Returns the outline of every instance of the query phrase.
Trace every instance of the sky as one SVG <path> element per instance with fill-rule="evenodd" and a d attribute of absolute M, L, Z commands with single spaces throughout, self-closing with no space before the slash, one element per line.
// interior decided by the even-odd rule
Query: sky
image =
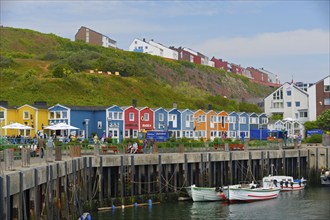
<path fill-rule="evenodd" d="M 270 1 L 264 0 L 250 1 L 244 0 L 192 1 L 126 1 L 62 0 L 36 1 L 18 0 L 1 0 L 0 23 L 5 26 L 30 29 L 44 33 L 51 33 L 73 40 L 76 33 L 81 26 L 87 27 L 111 38 L 116 41 L 119 48 L 126 50 L 135 38 L 153 40 L 167 46 L 186 47 L 199 52 L 211 58 L 215 57 L 245 67 L 263 68 L 268 71 L 277 75 L 282 83 L 294 81 L 299 82 L 314 83 L 330 75 L 330 7 L 329 0 L 310 0 L 282 1 L 278 0 Z"/>

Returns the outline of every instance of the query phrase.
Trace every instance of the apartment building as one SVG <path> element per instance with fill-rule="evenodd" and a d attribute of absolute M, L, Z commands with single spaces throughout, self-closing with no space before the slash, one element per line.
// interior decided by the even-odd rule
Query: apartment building
<path fill-rule="evenodd" d="M 101 46 L 109 48 L 109 47 L 116 48 L 117 48 L 117 42 L 114 40 L 100 33 L 86 27 L 82 26 L 78 31 L 75 36 L 75 41 L 80 40 L 81 40 L 89 44 Z"/>

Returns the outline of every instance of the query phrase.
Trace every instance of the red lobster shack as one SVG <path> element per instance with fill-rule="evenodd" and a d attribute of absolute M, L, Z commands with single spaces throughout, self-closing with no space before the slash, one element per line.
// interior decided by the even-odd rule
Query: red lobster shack
<path fill-rule="evenodd" d="M 147 131 L 154 130 L 154 114 L 153 110 L 148 107 L 145 107 L 141 108 L 139 113 L 140 119 L 139 117 L 140 123 L 140 131 Z"/>
<path fill-rule="evenodd" d="M 130 107 L 124 107 L 124 137 L 127 138 L 136 138 L 138 137 L 139 127 L 139 111 L 136 107 L 132 106 L 128 106 Z"/>

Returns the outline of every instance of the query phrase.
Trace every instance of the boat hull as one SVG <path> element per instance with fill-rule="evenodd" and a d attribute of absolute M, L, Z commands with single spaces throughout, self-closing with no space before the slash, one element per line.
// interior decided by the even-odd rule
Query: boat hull
<path fill-rule="evenodd" d="M 191 189 L 192 199 L 194 202 L 211 201 L 217 201 L 224 200 L 225 197 L 222 196 L 223 193 L 218 191 L 217 190 L 215 187 L 209 188 L 205 187 L 201 187 L 191 186 Z"/>
<path fill-rule="evenodd" d="M 320 179 L 321 177 L 321 184 L 324 186 L 330 186 L 330 175 L 321 175 Z"/>
<path fill-rule="evenodd" d="M 277 198 L 281 190 L 277 189 L 269 189 L 257 188 L 253 189 L 243 188 L 229 188 L 228 191 L 228 199 L 231 203 L 238 202 L 251 202 L 256 201 L 267 200 Z"/>

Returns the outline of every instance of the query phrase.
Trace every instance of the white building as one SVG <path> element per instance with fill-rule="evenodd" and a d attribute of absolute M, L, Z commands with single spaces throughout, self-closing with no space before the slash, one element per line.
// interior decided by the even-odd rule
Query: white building
<path fill-rule="evenodd" d="M 267 125 L 267 128 L 272 131 L 273 130 L 284 130 L 288 132 L 287 134 L 289 138 L 292 138 L 296 136 L 301 135 L 303 138 L 305 135 L 305 129 L 302 123 L 298 121 L 294 120 L 277 120 L 279 121 L 271 122 Z"/>
<path fill-rule="evenodd" d="M 264 99 L 264 103 L 265 113 L 269 116 L 273 114 L 279 114 L 283 116 L 283 119 L 287 119 L 291 118 L 292 120 L 296 120 L 303 123 L 304 122 L 309 121 L 308 112 L 308 94 L 304 91 L 300 89 L 293 84 L 289 83 L 285 83 L 280 87 Z"/>
<path fill-rule="evenodd" d="M 178 52 L 167 47 L 159 43 L 155 42 L 152 40 L 148 42 L 144 39 L 142 40 L 135 38 L 129 47 L 129 51 L 145 53 L 171 59 L 178 60 Z"/>
<path fill-rule="evenodd" d="M 163 45 L 152 40 L 148 42 L 150 43 L 148 44 L 150 44 L 158 48 L 159 48 L 160 52 L 160 56 L 166 58 L 172 59 L 174 60 L 178 60 L 178 52 L 167 47 L 166 47 Z"/>
<path fill-rule="evenodd" d="M 156 47 L 152 45 L 145 41 L 145 39 L 142 40 L 135 38 L 129 47 L 129 51 L 144 53 L 150 54 L 153 55 L 160 56 L 160 52 L 159 48 Z"/>
<path fill-rule="evenodd" d="M 268 71 L 263 68 L 259 68 L 258 70 L 262 72 L 267 74 L 268 76 L 268 82 L 276 84 L 279 84 L 280 82 L 278 75 L 275 74 L 269 71 Z"/>

